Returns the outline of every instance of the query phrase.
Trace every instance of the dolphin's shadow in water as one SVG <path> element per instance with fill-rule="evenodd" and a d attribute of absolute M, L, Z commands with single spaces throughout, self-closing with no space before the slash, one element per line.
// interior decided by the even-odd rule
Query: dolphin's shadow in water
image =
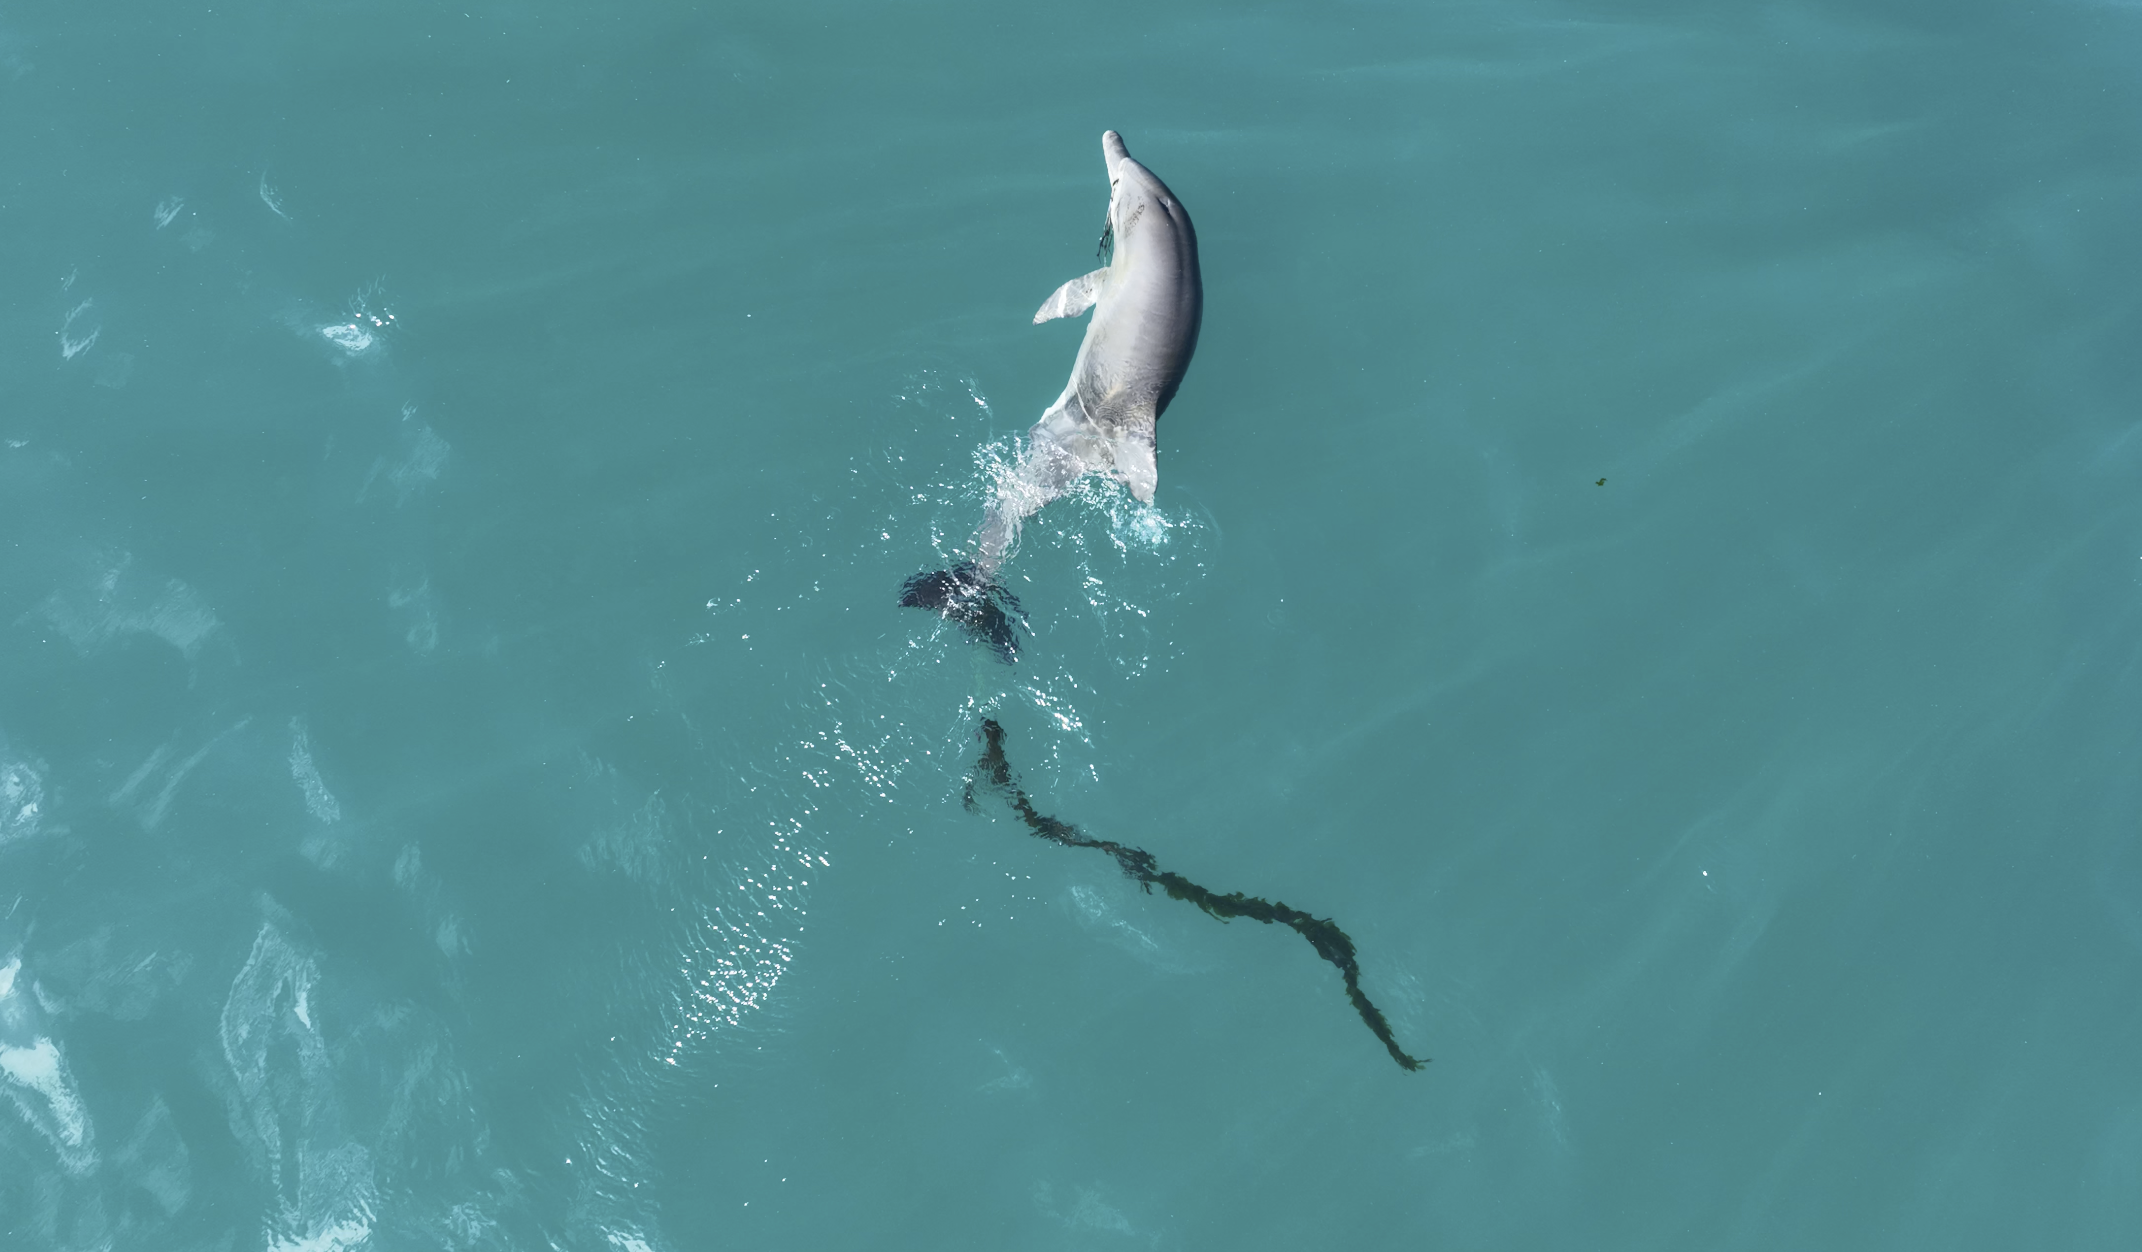
<path fill-rule="evenodd" d="M 1174 873 L 1160 870 L 1153 855 L 1143 850 L 1085 836 L 1070 825 L 1038 812 L 1017 781 L 1003 750 L 1004 729 L 992 719 L 984 719 L 980 734 L 987 747 L 977 763 L 979 777 L 970 777 L 964 795 L 965 807 L 974 812 L 977 781 L 999 792 L 1035 835 L 1065 846 L 1101 849 L 1115 859 L 1126 875 L 1139 882 L 1148 893 L 1156 883 L 1172 898 L 1191 902 L 1222 922 L 1245 916 L 1266 924 L 1281 923 L 1301 934 L 1321 956 L 1340 970 L 1348 997 L 1366 1025 L 1404 1070 L 1419 1070 L 1427 1061 L 1412 1057 L 1400 1048 L 1384 1015 L 1359 988 L 1360 971 L 1353 942 L 1331 919 L 1319 919 L 1283 904 L 1237 893 L 1219 895 Z"/>
<path fill-rule="evenodd" d="M 1001 585 L 981 579 L 972 563 L 963 563 L 948 570 L 917 574 L 904 582 L 899 606 L 927 608 L 963 626 L 972 638 L 988 645 L 1005 664 L 1014 664 L 1018 653 L 1017 624 L 1026 624 L 1026 616 L 1016 597 Z"/>

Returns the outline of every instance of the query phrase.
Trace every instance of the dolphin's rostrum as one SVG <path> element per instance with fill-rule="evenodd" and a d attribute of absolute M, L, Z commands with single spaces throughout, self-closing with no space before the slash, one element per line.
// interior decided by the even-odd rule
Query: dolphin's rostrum
<path fill-rule="evenodd" d="M 1155 427 L 1181 384 L 1196 346 L 1202 316 L 1202 290 L 1195 231 L 1185 209 L 1162 181 L 1129 155 L 1120 134 L 1110 130 L 1101 139 L 1112 190 L 1103 247 L 1113 240 L 1111 262 L 1058 288 L 1033 316 L 1036 323 L 1094 310 L 1065 390 L 1029 432 L 1025 454 L 1000 484 L 975 538 L 975 557 L 951 570 L 916 575 L 903 586 L 902 606 L 930 608 L 960 623 L 1009 662 L 1018 648 L 1012 617 L 1018 604 L 994 579 L 1017 537 L 1021 522 L 1089 473 L 1109 472 L 1141 502 L 1151 503 L 1157 482 Z"/>

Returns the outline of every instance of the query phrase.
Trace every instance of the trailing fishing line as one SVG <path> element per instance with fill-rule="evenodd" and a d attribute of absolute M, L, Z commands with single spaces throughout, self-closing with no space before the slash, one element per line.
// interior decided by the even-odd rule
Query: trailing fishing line
<path fill-rule="evenodd" d="M 1068 824 L 1040 813 L 1018 783 L 1003 750 L 1004 729 L 993 719 L 983 719 L 980 735 L 987 746 L 977 763 L 979 778 L 970 777 L 963 798 L 968 811 L 974 811 L 977 780 L 1001 794 L 1034 835 L 1065 846 L 1099 849 L 1112 856 L 1127 876 L 1137 881 L 1149 893 L 1156 884 L 1171 898 L 1188 901 L 1222 922 L 1245 916 L 1266 924 L 1279 923 L 1294 929 L 1325 959 L 1340 970 L 1348 998 L 1367 1026 L 1402 1068 L 1415 1072 L 1427 1062 L 1408 1055 L 1397 1043 L 1386 1017 L 1359 988 L 1360 971 L 1354 943 L 1331 919 L 1320 919 L 1286 905 L 1236 893 L 1221 895 L 1160 867 L 1149 852 L 1111 841 L 1090 838 Z"/>

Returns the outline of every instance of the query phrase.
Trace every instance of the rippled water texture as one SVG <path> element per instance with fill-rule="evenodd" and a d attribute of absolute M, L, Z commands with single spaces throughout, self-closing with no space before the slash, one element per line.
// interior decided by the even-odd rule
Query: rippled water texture
<path fill-rule="evenodd" d="M 0 1241 L 9 1252 L 1127 1248 L 2128 1249 L 2142 1228 L 2142 494 L 2142 9 L 2130 3 L 1055 5 L 637 5 L 241 3 L 0 6 Z M 1084 322 L 1029 323 L 1045 296 L 1095 264 L 1108 127 L 1172 186 L 1198 225 L 1207 295 L 1199 356 L 1162 424 L 1155 504 L 1093 479 L 1034 519 L 1005 575 L 1032 627 L 1013 668 L 896 598 L 904 578 L 958 561 L 1027 428 L 1063 386 Z M 1212 918 L 964 793 L 992 718 L 1030 808 L 1202 884 L 1332 919 L 1358 949 L 1361 988 L 1423 1071 L 1398 1069 L 1303 931 Z"/>

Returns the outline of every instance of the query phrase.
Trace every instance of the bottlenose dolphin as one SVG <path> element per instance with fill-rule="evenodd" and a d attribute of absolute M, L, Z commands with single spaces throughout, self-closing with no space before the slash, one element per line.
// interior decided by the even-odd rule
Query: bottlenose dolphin
<path fill-rule="evenodd" d="M 1109 264 L 1059 286 L 1034 315 L 1034 324 L 1094 310 L 1063 393 L 1028 432 L 1027 447 L 1015 468 L 1001 481 L 975 537 L 975 557 L 951 570 L 917 575 L 904 583 L 901 605 L 933 609 L 960 623 L 1009 662 L 1016 654 L 1016 635 L 1006 606 L 1017 612 L 1017 601 L 995 582 L 996 572 L 1007 558 L 1023 521 L 1089 473 L 1108 473 L 1124 484 L 1139 502 L 1151 503 L 1157 482 L 1156 422 L 1175 396 L 1196 347 L 1202 317 L 1202 288 L 1195 232 L 1187 213 L 1162 180 L 1129 155 L 1121 135 L 1111 129 L 1101 139 L 1112 193 L 1099 251 L 1110 252 Z"/>

